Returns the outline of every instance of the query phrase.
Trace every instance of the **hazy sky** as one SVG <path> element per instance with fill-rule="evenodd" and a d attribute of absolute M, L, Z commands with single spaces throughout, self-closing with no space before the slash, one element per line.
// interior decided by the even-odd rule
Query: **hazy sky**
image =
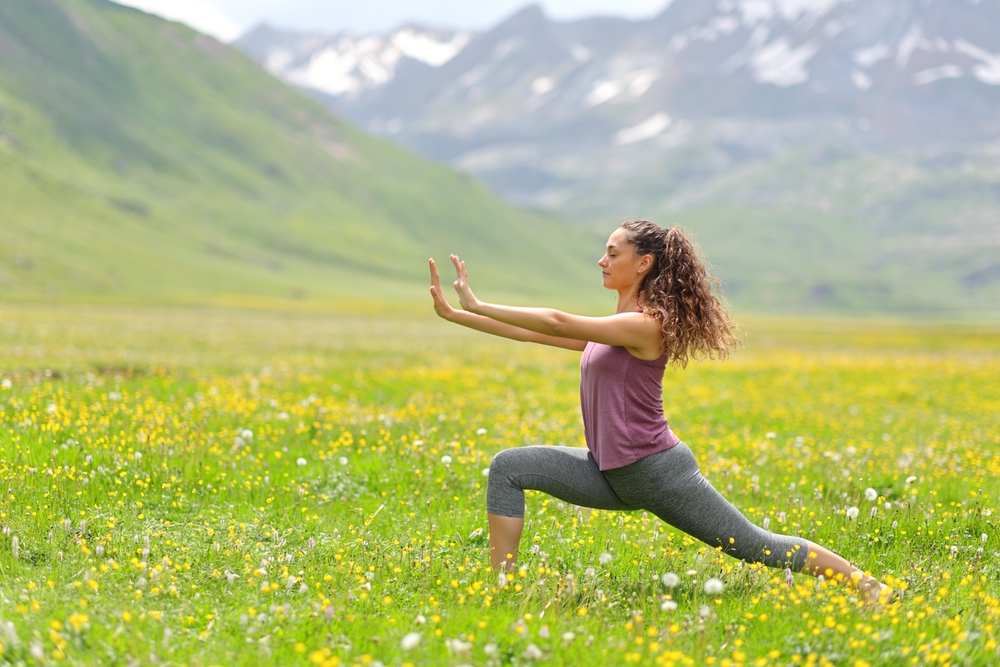
<path fill-rule="evenodd" d="M 115 0 L 121 4 L 133 6 L 175 20 L 181 21 L 225 41 L 230 41 L 257 24 L 266 21 L 275 26 L 302 30 L 370 32 L 382 31 L 410 21 L 436 27 L 469 28 L 486 28 L 530 3 L 530 0 L 492 0 L 484 3 L 459 0 Z M 600 14 L 637 18 L 645 18 L 656 14 L 668 4 L 670 0 L 540 0 L 543 10 L 554 19 L 567 19 Z"/>

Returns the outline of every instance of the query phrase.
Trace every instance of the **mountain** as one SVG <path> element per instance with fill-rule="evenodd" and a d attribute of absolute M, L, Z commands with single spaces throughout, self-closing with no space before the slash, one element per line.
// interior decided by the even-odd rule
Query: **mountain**
<path fill-rule="evenodd" d="M 481 288 L 523 299 L 579 296 L 600 279 L 590 265 L 602 242 L 548 215 L 519 210 L 503 202 L 467 176 L 430 163 L 341 122 L 330 111 L 269 75 L 243 54 L 187 28 L 105 0 L 0 0 L 0 300 L 55 300 L 331 307 L 410 303 L 426 309 L 426 257 L 462 252 Z"/>
<path fill-rule="evenodd" d="M 601 17 L 569 22 L 554 22 L 533 5 L 476 35 L 409 26 L 385 35 L 307 36 L 260 27 L 235 43 L 276 75 L 295 83 L 364 128 L 477 176 L 509 201 L 582 221 L 606 222 L 630 215 L 685 223 L 699 235 L 737 300 L 759 309 L 877 310 L 915 313 L 1000 312 L 1000 2 L 973 0 L 674 0 L 656 17 L 641 22 Z M 432 62 L 392 46 L 398 37 L 435 45 L 441 57 Z"/>

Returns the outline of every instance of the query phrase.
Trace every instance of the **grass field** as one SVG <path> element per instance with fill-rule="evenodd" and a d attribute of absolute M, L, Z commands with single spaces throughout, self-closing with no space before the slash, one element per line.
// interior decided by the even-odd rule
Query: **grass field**
<path fill-rule="evenodd" d="M 753 521 L 825 544 L 890 582 L 899 595 L 886 606 L 863 610 L 844 586 L 739 564 L 643 514 L 589 512 L 531 493 L 519 572 L 503 587 L 488 568 L 484 497 L 490 456 L 505 447 L 542 443 L 582 444 L 575 354 L 487 339 L 429 319 L 238 311 L 0 306 L 0 664 L 376 665 L 681 664 L 991 665 L 1000 661 L 1000 575 L 996 480 L 1000 472 L 1000 331 L 839 322 L 758 321 L 748 324 L 747 347 L 732 360 L 667 371 L 664 400 L 673 427 L 695 452 L 707 477 Z M 703 585 L 712 576 L 723 580 L 723 592 L 709 596 Z M 665 573 L 679 575 L 676 587 L 663 584 Z"/>

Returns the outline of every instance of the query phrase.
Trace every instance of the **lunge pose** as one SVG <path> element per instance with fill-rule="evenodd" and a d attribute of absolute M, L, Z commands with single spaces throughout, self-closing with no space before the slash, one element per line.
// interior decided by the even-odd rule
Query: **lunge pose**
<path fill-rule="evenodd" d="M 491 564 L 495 570 L 513 570 L 524 525 L 524 489 L 539 490 L 567 502 L 596 509 L 650 511 L 667 523 L 736 558 L 814 575 L 840 576 L 857 586 L 864 597 L 877 600 L 882 584 L 835 553 L 802 538 L 773 534 L 751 523 L 704 478 L 691 451 L 670 429 L 662 409 L 662 379 L 667 363 L 683 368 L 690 359 L 724 357 L 735 342 L 734 326 L 712 288 L 713 280 L 681 228 L 663 229 L 649 221 L 627 221 L 611 234 L 600 262 L 604 287 L 619 293 L 616 314 L 604 317 L 585 317 L 549 309 L 512 307 L 479 301 L 470 287 L 466 265 L 455 255 L 450 256 L 458 275 L 454 283 L 462 310 L 452 309 L 443 292 L 434 260 L 430 260 L 431 290 L 436 314 L 449 321 L 497 336 L 582 351 L 580 395 L 587 447 L 525 446 L 505 450 L 494 456 L 489 469 L 487 500 Z"/>

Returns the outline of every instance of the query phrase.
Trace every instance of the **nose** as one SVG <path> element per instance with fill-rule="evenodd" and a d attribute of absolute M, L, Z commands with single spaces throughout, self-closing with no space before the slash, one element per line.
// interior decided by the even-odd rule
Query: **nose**
<path fill-rule="evenodd" d="M 608 263 L 607 260 L 607 256 L 605 253 L 598 262 L 598 265 L 602 267 L 602 268 L 606 267 Z"/>

